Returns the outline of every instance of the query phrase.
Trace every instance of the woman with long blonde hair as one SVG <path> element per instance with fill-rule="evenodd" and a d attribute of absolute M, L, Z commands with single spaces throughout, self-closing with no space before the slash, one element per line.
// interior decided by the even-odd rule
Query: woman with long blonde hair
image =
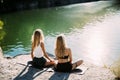
<path fill-rule="evenodd" d="M 75 69 L 77 67 L 83 63 L 83 60 L 80 60 L 74 63 L 72 63 L 72 54 L 71 49 L 67 47 L 65 42 L 64 35 L 59 35 L 56 40 L 56 45 L 55 52 L 56 58 L 58 61 L 57 65 L 55 66 L 55 70 L 59 72 L 70 72 L 70 71 Z"/>
<path fill-rule="evenodd" d="M 32 44 L 31 57 L 32 57 L 33 63 L 32 63 L 34 67 L 38 68 L 42 68 L 46 66 L 50 66 L 55 64 L 53 60 L 48 56 L 45 50 L 44 43 L 44 38 L 43 33 L 41 29 L 37 29 L 33 32 L 32 39 Z"/>

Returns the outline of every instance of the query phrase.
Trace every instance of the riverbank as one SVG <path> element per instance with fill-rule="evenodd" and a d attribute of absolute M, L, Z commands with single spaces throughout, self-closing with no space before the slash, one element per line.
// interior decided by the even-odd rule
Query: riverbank
<path fill-rule="evenodd" d="M 5 80 L 115 80 L 115 76 L 116 77 L 109 69 L 101 67 L 96 66 L 90 63 L 85 61 L 81 66 L 87 67 L 89 68 L 83 75 L 79 75 L 74 73 L 61 73 L 49 72 L 48 73 L 47 68 L 42 70 L 36 69 L 29 66 L 27 66 L 28 61 L 31 61 L 31 59 L 30 55 L 21 55 L 14 58 L 10 59 L 3 58 L 5 59 L 0 59 L 0 79 Z"/>
<path fill-rule="evenodd" d="M 0 1 L 0 5 L 1 5 L 0 9 L 0 13 L 5 14 L 6 13 L 7 14 L 11 12 L 13 12 L 25 10 L 35 9 L 46 8 L 54 7 L 67 5 L 81 3 L 91 2 L 96 1 L 100 1 L 98 0 L 81 0 L 83 1 L 79 0 L 22 0 L 18 1 L 14 0 L 12 2 L 8 0 L 4 1 Z"/>

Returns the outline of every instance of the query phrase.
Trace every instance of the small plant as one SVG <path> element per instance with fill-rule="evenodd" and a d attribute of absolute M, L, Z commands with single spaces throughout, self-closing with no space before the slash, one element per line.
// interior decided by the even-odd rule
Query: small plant
<path fill-rule="evenodd" d="M 0 21 L 0 29 L 2 29 L 4 24 L 4 23 L 1 19 Z"/>
<path fill-rule="evenodd" d="M 117 61 L 113 64 L 110 66 L 110 70 L 115 74 L 118 80 L 120 80 L 120 60 Z"/>

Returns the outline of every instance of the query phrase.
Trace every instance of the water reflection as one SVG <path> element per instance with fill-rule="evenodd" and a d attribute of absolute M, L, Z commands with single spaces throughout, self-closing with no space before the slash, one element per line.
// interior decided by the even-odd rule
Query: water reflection
<path fill-rule="evenodd" d="M 97 65 L 106 65 L 110 66 L 115 61 L 120 58 L 119 54 L 120 50 L 120 39 L 119 34 L 120 34 L 119 30 L 120 30 L 119 24 L 120 22 L 119 18 L 120 16 L 120 12 L 114 8 L 109 6 L 111 5 L 110 4 L 106 2 L 98 2 L 94 3 L 84 4 L 79 4 L 54 8 L 42 9 L 38 10 L 34 10 L 19 12 L 10 14 L 2 15 L 2 17 L 5 23 L 4 27 L 6 32 L 6 35 L 3 40 L 1 44 L 5 54 L 6 56 L 6 54 L 14 56 L 20 54 L 24 54 L 30 52 L 31 46 L 31 37 L 32 33 L 36 28 L 40 28 L 43 30 L 45 37 L 45 41 L 46 51 L 52 54 L 54 54 L 54 45 L 56 37 L 58 34 L 63 33 L 65 34 L 68 46 L 72 49 L 73 56 L 74 60 L 82 58 L 85 60 L 91 61 Z"/>
<path fill-rule="evenodd" d="M 110 67 L 113 63 L 119 59 L 120 59 L 120 54 L 119 56 L 120 50 L 120 36 L 119 38 L 120 30 L 119 32 L 120 28 L 119 26 L 120 20 L 119 22 L 120 12 L 117 12 L 117 13 L 113 15 L 114 14 L 107 16 L 106 16 L 104 20 L 101 21 L 103 22 L 97 22 L 94 24 L 86 25 L 86 26 L 83 30 L 79 38 L 76 39 L 79 41 L 79 42 L 74 43 L 79 45 L 79 46 L 77 47 L 82 46 L 81 48 L 82 52 L 84 55 L 85 57 L 86 55 L 86 61 L 88 58 L 92 60 L 93 62 L 94 63 L 98 65 L 106 65 Z M 79 34 L 75 35 L 73 36 L 79 36 Z M 79 44 L 77 43 L 80 43 L 80 45 Z M 79 48 L 78 50 L 80 50 Z"/>

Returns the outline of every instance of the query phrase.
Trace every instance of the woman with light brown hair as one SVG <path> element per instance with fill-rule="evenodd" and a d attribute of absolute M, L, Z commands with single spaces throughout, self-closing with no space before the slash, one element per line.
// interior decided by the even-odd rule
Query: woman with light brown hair
<path fill-rule="evenodd" d="M 70 72 L 70 71 L 75 69 L 76 67 L 80 66 L 83 62 L 83 60 L 80 60 L 74 63 L 72 63 L 72 53 L 70 48 L 66 47 L 65 38 L 64 40 L 64 35 L 59 35 L 56 40 L 56 44 L 55 53 L 56 58 L 58 61 L 57 65 L 55 66 L 55 70 L 59 72 Z"/>
<path fill-rule="evenodd" d="M 37 29 L 33 32 L 32 39 L 32 45 L 31 56 L 33 61 L 32 65 L 37 68 L 42 68 L 48 66 L 54 65 L 55 63 L 48 55 L 45 50 L 44 43 L 44 38 L 43 33 L 41 29 Z"/>

